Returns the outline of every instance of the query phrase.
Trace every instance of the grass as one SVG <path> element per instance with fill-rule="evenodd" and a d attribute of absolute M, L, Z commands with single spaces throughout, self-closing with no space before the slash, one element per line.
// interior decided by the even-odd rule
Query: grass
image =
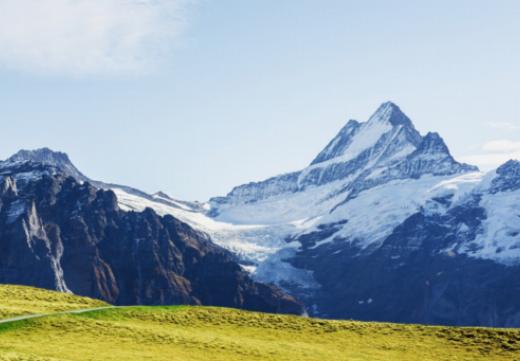
<path fill-rule="evenodd" d="M 108 309 L 77 315 L 59 315 L 38 319 L 28 320 L 8 328 L 0 329 L 0 361 L 130 361 L 136 360 L 164 361 L 204 361 L 267 360 L 286 361 L 401 360 L 520 360 L 520 330 L 434 327 L 341 321 L 329 321 L 288 316 L 264 314 L 217 308 L 180 306 L 176 307 L 135 307 Z"/>
<path fill-rule="evenodd" d="M 70 310 L 100 307 L 107 306 L 107 304 L 101 301 L 77 296 L 34 288 L 21 286 L 7 285 L 0 285 L 0 319 L 4 319 L 24 315 L 58 312 Z"/>

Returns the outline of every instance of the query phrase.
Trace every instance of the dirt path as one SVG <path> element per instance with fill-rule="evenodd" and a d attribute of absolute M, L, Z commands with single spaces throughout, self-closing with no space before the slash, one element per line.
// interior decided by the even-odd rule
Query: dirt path
<path fill-rule="evenodd" d="M 115 306 L 106 306 L 104 307 L 92 308 L 86 309 L 82 309 L 66 311 L 49 313 L 39 314 L 26 315 L 5 319 L 0 320 L 0 324 L 4 324 L 17 322 L 26 320 L 46 317 L 59 315 L 74 314 L 80 314 L 92 312 L 100 310 L 109 309 L 115 308 Z"/>

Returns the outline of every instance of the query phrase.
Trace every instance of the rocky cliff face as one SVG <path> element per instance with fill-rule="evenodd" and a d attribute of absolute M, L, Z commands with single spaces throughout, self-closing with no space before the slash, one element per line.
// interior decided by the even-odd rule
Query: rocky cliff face
<path fill-rule="evenodd" d="M 0 164 L 0 282 L 35 286 L 99 298 L 115 304 L 124 305 L 140 304 L 153 305 L 183 304 L 228 306 L 269 312 L 300 313 L 304 310 L 299 303 L 275 287 L 253 282 L 236 262 L 230 253 L 212 243 L 208 236 L 195 230 L 171 216 L 160 216 L 150 209 L 140 212 L 124 212 L 119 208 L 116 196 L 112 191 L 95 188 L 87 182 L 81 183 L 61 170 L 59 165 L 12 160 Z"/>
<path fill-rule="evenodd" d="M 500 167 L 496 171 L 497 176 L 493 179 L 492 184 L 490 191 L 491 193 L 495 193 L 511 191 L 515 191 L 520 189 L 520 161 L 516 160 L 510 160 Z"/>

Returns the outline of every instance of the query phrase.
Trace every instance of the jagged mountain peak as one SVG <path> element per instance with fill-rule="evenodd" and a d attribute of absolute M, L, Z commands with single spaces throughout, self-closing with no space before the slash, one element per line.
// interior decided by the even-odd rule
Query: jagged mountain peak
<path fill-rule="evenodd" d="M 520 161 L 518 160 L 511 159 L 502 165 L 497 169 L 497 173 L 502 175 L 507 174 L 511 174 L 520 177 Z"/>
<path fill-rule="evenodd" d="M 478 167 L 471 165 L 457 162 L 453 157 L 443 138 L 436 132 L 429 132 L 423 137 L 421 142 L 414 153 L 410 155 L 410 158 L 416 161 L 421 161 L 423 166 L 428 162 L 432 168 L 431 170 L 433 174 L 454 174 L 466 172 L 474 172 L 479 171 Z"/>
<path fill-rule="evenodd" d="M 82 181 L 88 180 L 88 178 L 79 171 L 72 162 L 67 154 L 63 152 L 55 151 L 49 148 L 46 147 L 33 150 L 26 150 L 24 149 L 19 151 L 7 159 L 4 163 L 8 164 L 15 163 L 23 163 L 27 162 L 51 166 L 60 170 L 68 176 L 74 177 L 76 179 Z"/>
<path fill-rule="evenodd" d="M 362 123 L 355 120 L 349 120 L 336 136 L 320 153 L 313 161 L 310 165 L 315 165 L 321 163 L 337 158 L 346 158 L 351 159 L 365 150 L 375 146 L 381 139 L 386 134 L 399 131 L 405 134 L 406 142 L 416 146 L 421 142 L 421 137 L 415 128 L 412 122 L 401 110 L 397 105 L 391 102 L 384 102 L 367 121 Z"/>
<path fill-rule="evenodd" d="M 386 122 L 394 126 L 398 126 L 400 125 L 414 128 L 412 121 L 404 113 L 395 103 L 389 101 L 382 104 L 370 118 L 367 123 Z"/>
<path fill-rule="evenodd" d="M 302 193 L 313 187 L 330 185 L 330 199 L 349 190 L 349 200 L 366 190 L 393 180 L 418 179 L 425 175 L 446 176 L 478 171 L 477 167 L 457 162 L 452 156 L 443 139 L 436 133 L 428 133 L 424 137 L 417 131 L 409 118 L 393 102 L 386 102 L 365 122 L 350 120 L 314 160 L 310 166 L 300 171 L 270 178 L 262 182 L 245 184 L 234 188 L 227 196 L 210 200 L 212 207 L 211 215 L 217 217 L 219 213 L 218 209 L 242 203 L 251 203 L 279 196 L 285 193 Z"/>
<path fill-rule="evenodd" d="M 443 138 L 436 132 L 428 132 L 422 139 L 422 141 L 417 149 L 423 152 L 436 153 L 450 154 L 449 150 Z"/>
<path fill-rule="evenodd" d="M 493 179 L 490 191 L 491 193 L 495 193 L 507 191 L 514 191 L 520 189 L 520 160 L 510 160 L 498 168 L 497 167 L 496 173 L 496 177 Z"/>

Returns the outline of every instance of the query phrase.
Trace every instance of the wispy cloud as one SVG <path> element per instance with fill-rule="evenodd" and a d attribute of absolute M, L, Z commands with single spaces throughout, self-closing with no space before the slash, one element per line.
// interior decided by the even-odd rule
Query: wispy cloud
<path fill-rule="evenodd" d="M 490 141 L 484 144 L 482 148 L 485 152 L 500 153 L 513 153 L 520 152 L 520 141 L 515 141 L 504 139 L 496 140 Z"/>
<path fill-rule="evenodd" d="M 496 129 L 505 130 L 520 130 L 520 123 L 506 122 L 488 122 L 487 125 L 492 128 Z"/>
<path fill-rule="evenodd" d="M 463 162 L 477 165 L 484 170 L 495 168 L 511 159 L 520 159 L 520 141 L 515 141 L 507 139 L 491 140 L 483 144 L 479 153 L 460 157 Z"/>
<path fill-rule="evenodd" d="M 0 0 L 0 67 L 31 73 L 54 73 L 72 75 L 138 73 L 151 71 L 162 61 L 170 57 L 173 43 L 183 26 L 183 12 L 186 1 L 182 0 Z"/>

